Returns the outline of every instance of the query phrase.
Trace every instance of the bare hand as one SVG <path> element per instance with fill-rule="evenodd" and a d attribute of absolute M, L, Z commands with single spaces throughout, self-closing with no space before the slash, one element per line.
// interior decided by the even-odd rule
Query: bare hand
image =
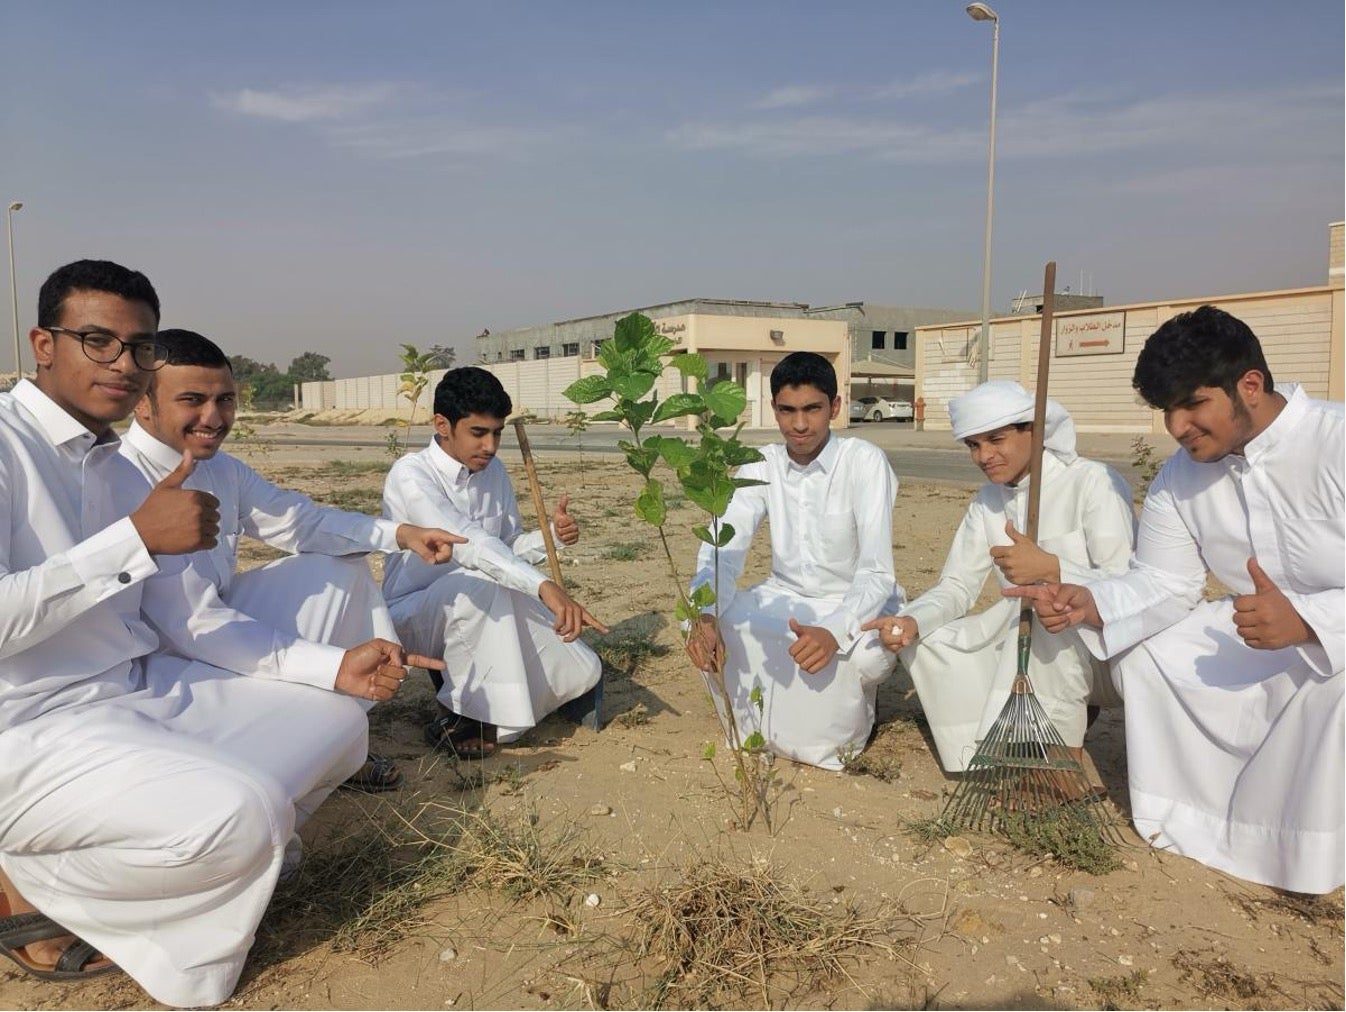
<path fill-rule="evenodd" d="M 1059 558 L 1041 549 L 1036 543 L 1016 530 L 1011 520 L 1006 522 L 1005 531 L 1013 543 L 1009 546 L 996 546 L 989 550 L 994 563 L 1012 584 L 1025 585 L 1042 582 L 1057 583 L 1060 579 Z"/>
<path fill-rule="evenodd" d="M 723 671 L 726 655 L 725 645 L 721 636 L 717 619 L 712 615 L 702 613 L 689 632 L 685 647 L 690 658 L 700 671 Z"/>
<path fill-rule="evenodd" d="M 1260 567 L 1254 556 L 1248 559 L 1247 567 L 1255 589 L 1252 594 L 1234 597 L 1234 622 L 1240 635 L 1247 645 L 1255 649 L 1275 649 L 1318 641 L 1315 632 L 1303 619 L 1285 595 Z"/>
<path fill-rule="evenodd" d="M 788 621 L 790 629 L 798 638 L 789 649 L 789 654 L 803 671 L 810 674 L 817 673 L 830 662 L 839 650 L 839 646 L 833 634 L 822 626 L 803 626 L 792 618 Z"/>
<path fill-rule="evenodd" d="M 908 616 L 883 616 L 864 623 L 861 627 L 862 631 L 878 630 L 881 644 L 891 651 L 896 652 L 916 641 L 919 635 L 918 623 Z"/>
<path fill-rule="evenodd" d="M 545 580 L 539 589 L 539 596 L 542 602 L 556 617 L 554 629 L 564 642 L 572 642 L 578 637 L 585 626 L 603 633 L 609 632 L 608 628 L 593 616 L 553 581 Z"/>
<path fill-rule="evenodd" d="M 1042 626 L 1050 633 L 1058 633 L 1072 626 L 1084 624 L 1101 628 L 1103 622 L 1091 592 L 1083 586 L 1067 584 L 1050 583 L 1037 585 L 1005 588 L 1001 595 L 1008 598 L 1031 599 Z"/>
<path fill-rule="evenodd" d="M 552 526 L 554 535 L 562 544 L 567 546 L 575 544 L 579 537 L 579 527 L 577 522 L 567 511 L 569 499 L 568 494 L 563 494 L 556 505 L 552 518 Z"/>
<path fill-rule="evenodd" d="M 189 450 L 184 450 L 182 460 L 152 491 L 130 518 L 147 550 L 153 555 L 169 555 L 184 554 L 215 547 L 219 530 L 219 503 L 216 497 L 207 492 L 182 489 L 182 483 L 193 473 L 196 463 Z"/>
<path fill-rule="evenodd" d="M 424 561 L 429 564 L 442 564 L 452 560 L 453 545 L 467 543 L 467 538 L 436 528 L 424 528 L 408 524 L 400 524 L 396 532 L 396 539 L 399 548 L 411 550 Z"/>
<path fill-rule="evenodd" d="M 444 670 L 444 660 L 413 654 L 405 654 L 401 646 L 391 641 L 376 638 L 346 651 L 338 670 L 334 687 L 336 691 L 363 699 L 385 701 L 393 696 L 407 677 L 406 665 L 438 670 Z"/>

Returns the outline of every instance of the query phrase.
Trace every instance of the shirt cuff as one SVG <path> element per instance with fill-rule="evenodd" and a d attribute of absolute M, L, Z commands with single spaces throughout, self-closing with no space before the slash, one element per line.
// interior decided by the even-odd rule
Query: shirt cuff
<path fill-rule="evenodd" d="M 279 672 L 281 680 L 295 683 L 311 685 L 317 688 L 334 691 L 338 671 L 346 652 L 341 648 L 299 639 L 284 648 L 279 659 Z"/>
<path fill-rule="evenodd" d="M 397 541 L 397 531 L 401 524 L 395 521 L 376 517 L 374 521 L 374 536 L 372 550 L 388 553 L 400 551 Z"/>
<path fill-rule="evenodd" d="M 860 623 L 854 619 L 849 612 L 843 609 L 839 609 L 819 619 L 815 624 L 828 630 L 834 637 L 838 645 L 838 654 L 845 654 L 850 651 L 860 634 Z"/>
<path fill-rule="evenodd" d="M 94 590 L 99 600 L 126 589 L 131 584 L 141 582 L 158 571 L 158 566 L 146 548 L 130 517 L 125 517 L 70 549 L 68 556 L 71 566 L 84 584 Z"/>

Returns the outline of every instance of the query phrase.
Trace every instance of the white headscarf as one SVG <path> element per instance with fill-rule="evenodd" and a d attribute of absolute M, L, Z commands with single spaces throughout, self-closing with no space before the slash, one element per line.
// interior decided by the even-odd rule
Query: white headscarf
<path fill-rule="evenodd" d="M 1033 421 L 1035 400 L 1019 383 L 1008 380 L 991 380 L 950 401 L 948 405 L 954 439 L 961 441 L 969 437 L 1013 424 Z M 1067 465 L 1076 458 L 1076 434 L 1072 418 L 1058 402 L 1048 399 L 1046 408 L 1044 448 Z"/>

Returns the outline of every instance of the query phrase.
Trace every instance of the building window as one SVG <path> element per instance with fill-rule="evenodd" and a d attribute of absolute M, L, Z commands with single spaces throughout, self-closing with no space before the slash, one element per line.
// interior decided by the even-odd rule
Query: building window
<path fill-rule="evenodd" d="M 908 332 L 895 331 L 893 335 L 893 346 L 894 350 L 906 350 L 908 347 Z"/>
<path fill-rule="evenodd" d="M 564 343 L 562 347 L 562 355 L 568 357 L 579 355 L 579 345 L 578 341 L 573 343 Z"/>
<path fill-rule="evenodd" d="M 873 331 L 871 339 L 871 348 L 874 350 L 885 350 L 885 345 L 886 331 Z"/>
<path fill-rule="evenodd" d="M 548 346 L 538 346 L 533 349 L 533 358 L 536 360 L 549 359 L 551 354 L 551 348 Z"/>
<path fill-rule="evenodd" d="M 592 357 L 597 357 L 603 344 L 609 339 L 605 338 L 602 338 L 600 339 L 595 339 L 591 344 L 591 353 Z"/>
<path fill-rule="evenodd" d="M 526 358 L 526 353 L 524 349 L 514 349 L 509 351 L 509 361 L 522 361 Z"/>

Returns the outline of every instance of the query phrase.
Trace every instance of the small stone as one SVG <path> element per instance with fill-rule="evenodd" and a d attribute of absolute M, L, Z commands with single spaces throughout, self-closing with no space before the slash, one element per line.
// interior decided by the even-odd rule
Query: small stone
<path fill-rule="evenodd" d="M 589 893 L 584 900 L 586 906 L 593 908 L 600 906 L 601 902 L 601 897 L 595 893 Z"/>
<path fill-rule="evenodd" d="M 1069 891 L 1068 900 L 1071 906 L 1077 909 L 1081 909 L 1090 906 L 1095 900 L 1095 891 L 1087 887 L 1074 887 Z"/>
<path fill-rule="evenodd" d="M 1048 944 L 1050 940 L 1049 936 L 1044 936 L 1040 937 L 1038 941 L 1040 945 L 1044 945 Z"/>
<path fill-rule="evenodd" d="M 1109 933 L 1114 937 L 1120 937 L 1121 933 L 1118 929 L 1114 928 L 1109 928 Z"/>
<path fill-rule="evenodd" d="M 589 810 L 590 816 L 607 816 L 612 814 L 612 807 L 602 804 L 594 804 Z"/>
<path fill-rule="evenodd" d="M 1127 954 L 1118 955 L 1118 963 L 1123 966 L 1132 966 L 1134 961 L 1132 956 Z"/>
<path fill-rule="evenodd" d="M 1124 859 L 1122 862 L 1123 866 L 1128 870 L 1134 872 L 1139 872 L 1140 869 L 1137 861 L 1130 859 Z"/>
<path fill-rule="evenodd" d="M 1047 936 L 1050 942 L 1054 944 L 1062 944 L 1062 936 L 1056 933 L 1052 933 Z"/>
<path fill-rule="evenodd" d="M 453 961 L 457 958 L 457 951 L 452 947 L 446 947 L 440 951 L 438 958 L 440 962 L 445 963 Z"/>
<path fill-rule="evenodd" d="M 960 858 L 967 858 L 972 855 L 973 849 L 970 843 L 966 838 L 959 836 L 949 836 L 943 842 L 944 848 Z"/>
<path fill-rule="evenodd" d="M 637 763 L 633 760 L 619 765 L 619 770 L 623 772 L 632 773 L 636 772 L 637 768 Z"/>
<path fill-rule="evenodd" d="M 1030 869 L 1029 874 L 1029 878 L 1039 878 L 1043 874 L 1041 866 L 1036 866 Z"/>

